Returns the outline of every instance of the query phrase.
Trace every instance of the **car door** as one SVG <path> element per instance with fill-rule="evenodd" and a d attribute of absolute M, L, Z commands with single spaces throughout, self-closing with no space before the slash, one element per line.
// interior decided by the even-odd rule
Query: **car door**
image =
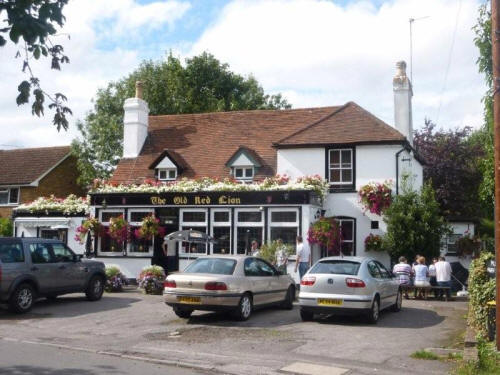
<path fill-rule="evenodd" d="M 40 292 L 42 293 L 48 293 L 54 291 L 57 287 L 57 264 L 55 264 L 51 253 L 51 249 L 48 243 L 38 243 L 34 242 L 28 244 L 29 250 L 31 257 L 31 263 L 30 272 L 36 279 L 38 283 Z"/>
<path fill-rule="evenodd" d="M 260 269 L 260 273 L 266 282 L 267 288 L 267 292 L 265 296 L 265 303 L 271 303 L 284 300 L 286 292 L 286 288 L 287 287 L 283 288 L 278 271 L 272 266 L 268 263 L 261 259 L 256 259 L 257 262 Z"/>
<path fill-rule="evenodd" d="M 384 300 L 386 297 L 386 291 L 384 288 L 385 284 L 380 269 L 375 261 L 372 260 L 367 263 L 367 268 L 369 272 L 372 277 L 374 287 L 375 287 L 376 291 L 380 296 L 380 307 L 383 308 Z"/>
<path fill-rule="evenodd" d="M 385 308 L 393 304 L 395 300 L 397 291 L 394 287 L 394 281 L 390 272 L 386 269 L 384 265 L 377 261 L 375 261 L 380 271 L 382 281 L 381 282 L 383 293 L 381 301 L 382 308 Z"/>
<path fill-rule="evenodd" d="M 86 268 L 82 262 L 75 262 L 75 254 L 67 247 L 62 243 L 53 243 L 51 244 L 54 260 L 57 266 L 59 281 L 57 286 L 65 290 L 81 290 L 85 283 L 88 272 L 88 268 Z"/>
<path fill-rule="evenodd" d="M 266 295 L 269 289 L 269 278 L 262 275 L 262 272 L 258 262 L 257 263 L 258 259 L 249 257 L 245 259 L 244 264 L 244 270 L 245 276 L 249 282 L 251 287 L 251 291 L 253 295 L 253 303 L 255 306 L 265 304 L 267 300 L 267 296 Z"/>

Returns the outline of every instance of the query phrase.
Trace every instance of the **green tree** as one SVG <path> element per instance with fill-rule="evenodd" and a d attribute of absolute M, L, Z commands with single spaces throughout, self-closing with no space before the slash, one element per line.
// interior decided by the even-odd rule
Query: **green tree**
<path fill-rule="evenodd" d="M 222 63 L 209 53 L 203 54 L 187 59 L 185 65 L 170 53 L 165 61 L 144 61 L 134 72 L 116 82 L 110 82 L 106 88 L 98 90 L 94 103 L 94 108 L 88 113 L 83 121 L 78 121 L 77 126 L 81 136 L 71 144 L 73 152 L 79 158 L 80 184 L 89 185 L 94 178 L 108 178 L 119 161 L 122 154 L 123 130 L 123 103 L 126 98 L 134 96 L 136 80 L 144 83 L 143 97 L 148 103 L 151 115 L 193 113 L 223 111 L 290 108 L 290 104 L 280 95 L 267 95 L 254 77 L 244 77 L 230 71 L 228 64 Z"/>
<path fill-rule="evenodd" d="M 13 235 L 13 226 L 12 221 L 8 218 L 0 218 L 0 237 L 8 237 Z"/>
<path fill-rule="evenodd" d="M 69 63 L 69 59 L 64 53 L 63 45 L 53 43 L 51 36 L 55 35 L 57 31 L 56 26 L 62 27 L 65 21 L 62 11 L 68 0 L 0 0 L 0 19 L 6 27 L 0 27 L 0 47 L 6 46 L 9 40 L 19 47 L 16 57 L 22 59 L 22 72 L 28 75 L 28 79 L 21 82 L 18 87 L 19 93 L 15 101 L 19 105 L 29 103 L 32 94 L 34 98 L 32 104 L 32 114 L 39 116 L 44 114 L 44 104 L 46 99 L 50 100 L 49 108 L 55 111 L 53 122 L 58 131 L 62 128 L 67 130 L 68 126 L 66 115 L 72 114 L 71 110 L 63 104 L 68 100 L 62 93 L 49 94 L 43 90 L 39 80 L 35 75 L 32 68 L 32 60 L 38 60 L 42 57 L 50 58 L 51 69 L 60 70 L 61 63 Z"/>
<path fill-rule="evenodd" d="M 413 259 L 417 254 L 425 256 L 427 258 L 438 256 L 440 252 L 440 245 L 442 237 L 448 232 L 448 227 L 440 212 L 440 208 L 435 196 L 432 186 L 428 183 L 424 184 L 420 191 L 413 190 L 408 177 L 404 177 L 402 183 L 401 193 L 394 197 L 392 204 L 384 213 L 384 220 L 387 225 L 387 232 L 384 238 L 384 247 L 393 259 L 403 255 L 409 259 Z"/>

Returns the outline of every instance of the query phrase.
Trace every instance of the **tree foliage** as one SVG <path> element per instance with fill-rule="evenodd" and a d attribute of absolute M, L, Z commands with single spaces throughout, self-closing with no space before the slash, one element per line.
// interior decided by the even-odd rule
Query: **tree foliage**
<path fill-rule="evenodd" d="M 132 73 L 116 82 L 110 82 L 106 88 L 98 90 L 94 103 L 94 107 L 86 116 L 84 120 L 76 123 L 81 135 L 80 139 L 73 142 L 73 153 L 79 157 L 80 183 L 87 186 L 94 178 L 108 178 L 122 155 L 123 131 L 123 104 L 125 99 L 135 95 L 135 81 L 142 81 L 144 89 L 143 98 L 148 104 L 151 115 L 193 113 L 224 111 L 291 108 L 290 104 L 280 95 L 267 95 L 254 77 L 244 77 L 229 70 L 228 64 L 222 63 L 209 53 L 203 53 L 186 60 L 185 65 L 170 53 L 164 61 L 145 61 Z"/>
<path fill-rule="evenodd" d="M 62 27 L 65 21 L 62 11 L 68 0 L 0 0 L 0 20 L 6 23 L 5 27 L 0 27 L 0 47 L 6 46 L 9 40 L 19 47 L 16 57 L 22 59 L 22 72 L 28 75 L 28 79 L 21 82 L 18 87 L 19 93 L 15 101 L 19 105 L 29 103 L 32 95 L 32 114 L 39 116 L 44 114 L 44 107 L 46 98 L 50 101 L 49 108 L 55 111 L 53 122 L 58 131 L 62 128 L 67 130 L 68 126 L 67 115 L 72 114 L 71 109 L 64 105 L 68 98 L 61 93 L 49 94 L 43 90 L 39 80 L 35 75 L 32 68 L 32 62 L 43 57 L 50 59 L 51 69 L 60 70 L 61 64 L 69 62 L 69 58 L 65 55 L 63 45 L 54 44 L 51 38 L 57 31 L 56 26 Z"/>
<path fill-rule="evenodd" d="M 471 139 L 472 128 L 468 127 L 446 131 L 442 129 L 436 130 L 435 124 L 426 118 L 424 128 L 416 131 L 414 137 L 415 146 L 426 162 L 424 166 L 424 180 L 429 181 L 435 192 L 436 198 L 441 208 L 442 214 L 448 217 L 471 217 L 475 218 L 481 216 L 478 194 L 482 175 L 478 168 L 484 156 L 484 151 L 481 144 Z"/>
<path fill-rule="evenodd" d="M 442 215 L 432 187 L 429 183 L 425 184 L 419 192 L 412 189 L 409 179 L 406 175 L 402 181 L 401 193 L 395 197 L 391 205 L 384 213 L 384 220 L 387 224 L 387 232 L 384 238 L 384 247 L 394 259 L 404 255 L 408 259 L 412 259 L 418 254 L 429 258 L 440 255 L 440 243 L 442 238 L 448 231 L 448 227 Z"/>
<path fill-rule="evenodd" d="M 8 218 L 0 218 L 0 237 L 8 237 L 13 235 L 13 225 L 12 221 Z"/>

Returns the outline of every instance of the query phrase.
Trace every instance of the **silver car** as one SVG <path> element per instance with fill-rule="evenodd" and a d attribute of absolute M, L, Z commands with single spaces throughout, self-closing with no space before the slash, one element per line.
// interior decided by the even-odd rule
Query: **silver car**
<path fill-rule="evenodd" d="M 299 296 L 300 314 L 303 321 L 308 321 L 313 319 L 315 313 L 334 314 L 364 314 L 370 323 L 377 323 L 380 310 L 391 307 L 393 311 L 400 311 L 402 303 L 402 293 L 397 280 L 380 262 L 372 258 L 360 257 L 327 257 L 319 260 L 302 278 Z"/>
<path fill-rule="evenodd" d="M 276 304 L 288 309 L 292 309 L 295 296 L 295 287 L 293 279 L 287 275 L 282 275 L 270 264 L 262 259 L 249 256 L 207 256 L 199 258 L 189 265 L 183 272 L 169 275 L 165 282 L 164 296 L 166 304 L 172 307 L 177 316 L 188 319 L 194 310 L 219 311 L 232 311 L 239 320 L 247 320 L 255 308 Z"/>

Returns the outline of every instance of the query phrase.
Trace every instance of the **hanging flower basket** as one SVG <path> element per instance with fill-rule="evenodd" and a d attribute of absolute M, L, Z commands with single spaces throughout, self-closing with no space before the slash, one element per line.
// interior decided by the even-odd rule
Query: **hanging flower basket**
<path fill-rule="evenodd" d="M 312 244 L 318 244 L 326 248 L 329 255 L 336 255 L 340 254 L 341 248 L 342 236 L 340 228 L 337 222 L 334 218 L 328 218 L 322 217 L 317 221 L 310 226 L 308 233 L 308 242 Z"/>
<path fill-rule="evenodd" d="M 383 251 L 382 241 L 382 237 L 379 235 L 375 235 L 371 233 L 365 238 L 364 244 L 365 242 L 365 251 Z"/>
<path fill-rule="evenodd" d="M 89 233 L 93 236 L 97 236 L 99 234 L 101 225 L 96 217 L 90 217 L 82 221 L 81 225 L 76 228 L 75 240 L 79 242 L 79 243 L 84 245 L 87 234 Z"/>
<path fill-rule="evenodd" d="M 457 247 L 457 255 L 460 257 L 468 255 L 476 254 L 480 250 L 481 246 L 481 242 L 480 238 L 476 237 L 471 237 L 469 233 L 465 232 L 463 237 L 459 238 L 456 243 Z"/>
<path fill-rule="evenodd" d="M 129 232 L 129 227 L 127 222 L 122 215 L 110 218 L 109 225 L 108 233 L 111 238 L 117 242 L 121 243 L 127 240 Z"/>
<path fill-rule="evenodd" d="M 149 215 L 143 218 L 141 224 L 141 228 L 135 229 L 134 234 L 136 238 L 145 240 L 150 241 L 156 236 L 164 237 L 165 232 L 164 228 L 160 226 L 160 220 L 153 215 Z"/>
<path fill-rule="evenodd" d="M 391 181 L 387 181 L 383 183 L 372 182 L 368 184 L 361 187 L 358 193 L 360 202 L 363 206 L 365 212 L 368 211 L 378 215 L 382 215 L 383 211 L 389 207 L 392 203 L 391 186 Z"/>

